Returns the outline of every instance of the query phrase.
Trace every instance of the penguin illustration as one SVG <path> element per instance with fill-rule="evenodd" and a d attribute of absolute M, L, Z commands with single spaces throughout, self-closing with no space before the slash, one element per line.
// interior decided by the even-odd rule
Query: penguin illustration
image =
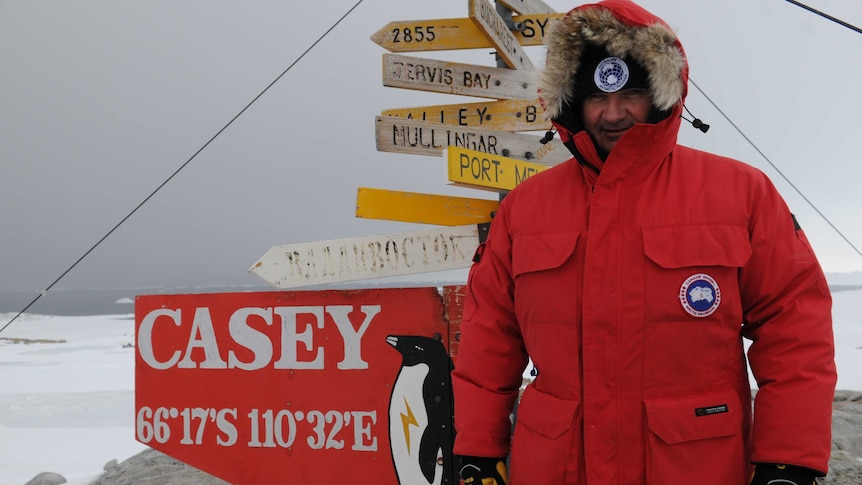
<path fill-rule="evenodd" d="M 392 456 L 399 483 L 403 485 L 415 485 L 426 483 L 430 485 L 455 484 L 452 448 L 454 439 L 453 404 L 450 372 L 454 366 L 440 338 L 404 335 L 389 335 L 385 340 L 402 355 L 402 364 L 393 386 L 389 409 L 389 431 Z"/>

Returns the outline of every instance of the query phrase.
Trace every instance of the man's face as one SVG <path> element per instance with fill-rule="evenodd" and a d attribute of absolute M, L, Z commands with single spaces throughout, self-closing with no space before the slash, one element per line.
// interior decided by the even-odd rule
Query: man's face
<path fill-rule="evenodd" d="M 588 96 L 583 103 L 583 121 L 586 131 L 591 134 L 598 145 L 598 150 L 604 157 L 608 154 L 619 139 L 627 130 L 636 124 L 646 122 L 651 111 L 651 100 L 649 92 L 645 89 L 624 89 L 613 93 L 598 93 Z"/>

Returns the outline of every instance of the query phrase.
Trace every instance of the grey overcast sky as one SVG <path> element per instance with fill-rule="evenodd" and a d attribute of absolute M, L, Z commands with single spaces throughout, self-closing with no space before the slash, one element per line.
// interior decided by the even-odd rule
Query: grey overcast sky
<path fill-rule="evenodd" d="M 0 0 L 0 290 L 42 291 L 193 154 L 354 4 L 356 0 L 266 0 L 242 2 L 219 0 L 46 1 Z M 126 288 L 262 284 L 246 270 L 271 246 L 420 229 L 419 225 L 354 218 L 356 190 L 359 186 L 493 199 L 492 193 L 448 186 L 442 158 L 376 152 L 373 119 L 382 109 L 452 103 L 460 97 L 382 87 L 380 58 L 386 51 L 368 38 L 392 20 L 467 17 L 468 0 L 364 0 L 356 10 L 155 196 L 61 281 L 55 288 Z M 780 0 L 642 0 L 643 5 L 666 19 L 680 36 L 690 59 L 692 80 L 856 246 L 862 248 L 862 158 L 860 152 L 862 93 L 862 35 Z M 683 124 L 679 143 L 746 161 L 764 170 L 775 182 L 806 231 L 827 272 L 862 271 L 862 258 L 759 156 L 693 85 L 689 87 L 688 107 L 713 128 L 705 135 Z M 808 0 L 807 4 L 862 27 L 862 0 Z M 494 65 L 490 50 L 410 54 L 422 57 Z M 545 62 L 542 48 L 527 49 L 537 67 Z M 552 7 L 565 12 L 576 3 L 546 0 Z"/>

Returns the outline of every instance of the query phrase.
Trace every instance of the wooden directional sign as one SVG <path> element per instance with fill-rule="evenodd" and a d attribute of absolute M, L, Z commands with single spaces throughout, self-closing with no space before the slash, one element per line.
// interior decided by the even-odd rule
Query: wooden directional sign
<path fill-rule="evenodd" d="M 487 129 L 507 131 L 545 131 L 551 128 L 551 123 L 544 120 L 544 111 L 538 99 L 531 100 L 504 100 L 500 101 L 443 105 L 383 110 L 382 115 L 435 122 L 466 127 L 477 127 Z"/>
<path fill-rule="evenodd" d="M 461 185 L 498 191 L 506 191 L 511 190 L 524 180 L 548 168 L 545 166 L 505 157 L 490 155 L 486 153 L 451 147 L 446 152 L 448 167 L 449 180 L 457 185 Z"/>
<path fill-rule="evenodd" d="M 357 194 L 356 217 L 363 218 L 453 226 L 491 222 L 491 214 L 497 210 L 499 202 L 495 200 L 479 199 L 426 194 L 360 187 Z"/>
<path fill-rule="evenodd" d="M 451 18 L 443 19 L 392 21 L 371 36 L 371 40 L 391 52 L 414 52 L 469 49 L 490 48 L 494 46 L 470 18 Z M 540 14 L 521 15 L 513 17 L 513 22 L 523 25 L 523 30 L 512 32 L 516 39 L 522 46 L 532 46 L 543 45 L 548 26 L 551 20 L 561 17 L 563 13 L 538 13 Z M 508 0 L 512 3 L 524 3 L 516 0 Z"/>
<path fill-rule="evenodd" d="M 443 149 L 449 146 L 459 147 L 495 155 L 499 155 L 549 166 L 558 164 L 571 157 L 567 148 L 557 140 L 553 140 L 546 144 L 541 144 L 539 136 L 501 131 L 467 128 L 450 125 L 393 117 L 377 116 L 376 124 L 377 150 L 385 152 L 440 156 Z"/>
<path fill-rule="evenodd" d="M 477 225 L 465 225 L 410 232 L 277 246 L 269 250 L 248 270 L 277 288 L 289 288 L 438 271 L 465 268 L 471 265 L 473 255 L 479 244 L 479 229 Z"/>
<path fill-rule="evenodd" d="M 411 57 L 395 54 L 383 54 L 383 86 L 394 87 L 433 92 L 499 99 L 520 99 L 531 100 L 536 98 L 538 87 L 536 77 L 529 72 L 500 68 Z"/>
<path fill-rule="evenodd" d="M 494 6 L 486 0 L 469 0 L 469 16 L 492 43 L 508 66 L 513 69 L 534 72 L 535 68 L 518 41 L 503 19 L 496 11 Z"/>
<path fill-rule="evenodd" d="M 551 13 L 556 11 L 553 8 L 549 6 L 542 0 L 496 0 L 497 2 L 514 11 L 523 14 L 532 14 Z"/>

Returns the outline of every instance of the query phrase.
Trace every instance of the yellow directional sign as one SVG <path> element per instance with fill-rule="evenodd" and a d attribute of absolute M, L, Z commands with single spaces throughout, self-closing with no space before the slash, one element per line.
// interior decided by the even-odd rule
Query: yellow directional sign
<path fill-rule="evenodd" d="M 484 34 L 492 43 L 501 57 L 510 68 L 525 71 L 535 71 L 535 68 L 530 60 L 506 23 L 491 3 L 486 0 L 469 0 L 469 15 Z"/>
<path fill-rule="evenodd" d="M 489 102 L 469 103 L 383 110 L 382 116 L 394 116 L 409 119 L 413 119 L 466 127 L 476 127 L 495 130 L 510 131 L 545 131 L 551 128 L 551 123 L 544 120 L 544 111 L 538 99 L 531 100 L 508 100 Z"/>
<path fill-rule="evenodd" d="M 372 41 L 391 52 L 413 52 L 470 49 L 495 47 L 470 18 L 449 18 L 442 19 L 392 21 L 371 36 Z M 523 25 L 523 30 L 512 32 L 520 45 L 527 46 L 543 45 L 549 22 L 563 15 L 562 13 L 544 13 L 540 14 L 521 15 L 513 17 L 514 22 Z"/>
<path fill-rule="evenodd" d="M 549 167 L 519 160 L 456 147 L 449 147 L 444 155 L 447 159 L 449 180 L 457 185 L 464 185 L 476 188 L 504 191 L 512 190 L 516 186 L 528 178 Z"/>
<path fill-rule="evenodd" d="M 356 217 L 363 218 L 451 226 L 483 223 L 491 221 L 491 214 L 497 210 L 499 202 L 492 200 L 446 196 L 360 187 L 357 192 Z"/>

